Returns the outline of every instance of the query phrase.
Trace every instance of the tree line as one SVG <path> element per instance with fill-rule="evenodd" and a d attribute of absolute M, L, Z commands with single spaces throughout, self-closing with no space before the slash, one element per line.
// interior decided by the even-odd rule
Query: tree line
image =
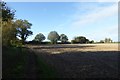
<path fill-rule="evenodd" d="M 98 41 L 100 42 L 94 42 L 94 40 L 90 40 L 83 36 L 80 36 L 74 37 L 74 39 L 69 42 L 68 40 L 69 40 L 66 34 L 61 34 L 59 35 L 56 31 L 52 31 L 48 34 L 47 38 L 43 35 L 45 34 L 40 33 L 36 35 L 32 42 L 34 43 L 38 43 L 41 44 L 45 42 L 42 42 L 46 39 L 50 40 L 51 42 L 51 44 L 55 44 L 60 43 L 57 41 L 60 41 L 61 44 L 72 44 L 70 43 L 75 44 L 81 44 L 94 43 L 112 43 L 113 42 L 111 38 L 106 38 L 103 40 Z"/>
<path fill-rule="evenodd" d="M 70 41 L 72 42 L 67 41 L 69 40 L 67 36 L 68 35 L 62 34 L 59 35 L 56 31 L 51 31 L 48 35 L 47 39 L 51 41 L 52 44 L 57 44 L 58 41 L 61 41 L 62 44 L 71 43 L 82 43 L 80 44 L 85 43 L 94 43 L 93 39 L 92 41 L 91 41 L 85 37 L 84 36 L 80 36 L 73 38 L 75 39 Z M 35 42 L 41 43 L 42 41 L 46 39 L 46 38 L 42 33 L 38 33 L 40 34 L 37 34 L 33 40 Z"/>
<path fill-rule="evenodd" d="M 2 13 L 1 12 L 0 14 L 2 14 L 2 17 L 0 19 L 1 24 L 2 22 L 2 27 L 0 29 L 2 29 L 2 45 L 5 46 L 20 46 L 24 44 L 25 44 L 26 40 L 28 37 L 29 36 L 33 34 L 33 32 L 29 29 L 31 29 L 32 23 L 31 24 L 28 20 L 16 19 L 15 17 L 15 13 L 16 11 L 12 9 L 9 8 L 5 2 L 1 2 L 1 7 Z M 59 35 L 56 31 L 51 31 L 48 35 L 47 39 L 50 40 L 52 44 L 57 44 L 59 40 L 60 41 L 62 41 L 60 42 L 64 44 L 67 43 L 82 43 L 80 44 L 85 43 L 94 43 L 94 40 L 91 40 L 91 41 L 85 37 L 83 36 L 79 36 L 75 37 L 72 41 L 71 39 L 71 42 L 67 41 L 69 40 L 67 36 L 68 35 L 62 34 Z M 40 34 L 37 34 L 32 42 L 42 43 L 46 38 L 42 33 L 38 33 Z M 100 43 L 109 43 L 113 41 L 109 38 L 104 39 L 106 40 L 101 40 Z"/>
<path fill-rule="evenodd" d="M 68 41 L 68 37 L 64 34 L 59 35 L 56 31 L 51 31 L 48 35 L 47 39 L 51 41 L 52 44 L 56 44 L 58 42 L 56 41 L 61 41 L 61 43 L 67 43 Z M 41 33 L 40 33 L 36 35 L 34 40 L 32 41 L 36 41 L 40 43 L 44 40 L 46 39 L 44 35 Z"/>

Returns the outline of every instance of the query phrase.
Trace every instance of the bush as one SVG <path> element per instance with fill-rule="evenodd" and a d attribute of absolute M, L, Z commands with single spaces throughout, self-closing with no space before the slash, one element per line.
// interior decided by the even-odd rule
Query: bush
<path fill-rule="evenodd" d="M 77 42 L 75 40 L 71 40 L 71 44 L 75 44 Z"/>
<path fill-rule="evenodd" d="M 17 40 L 11 40 L 10 42 L 12 46 L 18 47 L 22 47 L 23 46 L 21 41 Z"/>
<path fill-rule="evenodd" d="M 94 43 L 93 39 L 92 41 L 87 42 L 89 43 Z"/>

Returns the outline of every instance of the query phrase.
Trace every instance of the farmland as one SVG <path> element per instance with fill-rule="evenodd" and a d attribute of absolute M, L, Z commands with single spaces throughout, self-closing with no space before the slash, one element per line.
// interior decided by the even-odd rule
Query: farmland
<path fill-rule="evenodd" d="M 57 75 L 53 77 L 66 78 L 117 78 L 118 76 L 118 44 L 67 44 L 65 45 L 57 44 L 55 45 L 26 45 L 26 47 L 27 47 L 32 51 L 40 58 L 44 60 L 43 61 L 53 68 L 54 68 L 57 73 Z M 46 75 L 45 73 L 44 75 Z"/>

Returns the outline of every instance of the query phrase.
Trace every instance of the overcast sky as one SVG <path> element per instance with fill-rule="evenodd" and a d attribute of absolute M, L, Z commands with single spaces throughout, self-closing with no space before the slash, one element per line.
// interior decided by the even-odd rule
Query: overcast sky
<path fill-rule="evenodd" d="M 26 40 L 33 40 L 36 34 L 41 33 L 43 33 L 46 37 L 46 39 L 50 31 L 57 31 L 59 35 L 60 34 L 64 33 L 65 34 L 68 36 L 69 40 L 73 39 L 76 36 L 84 36 L 89 39 L 92 40 L 98 41 L 105 38 L 110 38 L 114 40 L 112 41 L 118 41 L 118 3 L 116 2 L 45 2 L 47 3 L 41 2 L 10 2 L 9 1 L 8 6 L 16 10 L 16 15 L 14 16 L 18 19 L 25 19 L 29 21 L 29 22 L 33 24 L 31 28 L 32 32 L 33 30 L 33 35 L 27 38 L 29 39 Z"/>

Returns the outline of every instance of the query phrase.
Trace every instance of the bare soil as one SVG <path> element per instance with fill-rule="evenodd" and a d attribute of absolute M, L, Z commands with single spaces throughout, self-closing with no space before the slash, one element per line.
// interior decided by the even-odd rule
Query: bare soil
<path fill-rule="evenodd" d="M 120 51 L 118 49 L 118 44 L 69 44 L 61 45 L 63 44 L 59 44 L 55 45 L 27 45 L 27 47 L 31 49 L 31 50 L 35 52 L 35 55 L 39 56 L 43 58 L 45 62 L 51 66 L 55 69 L 56 69 L 58 75 L 56 76 L 59 78 L 118 78 L 118 55 Z"/>

